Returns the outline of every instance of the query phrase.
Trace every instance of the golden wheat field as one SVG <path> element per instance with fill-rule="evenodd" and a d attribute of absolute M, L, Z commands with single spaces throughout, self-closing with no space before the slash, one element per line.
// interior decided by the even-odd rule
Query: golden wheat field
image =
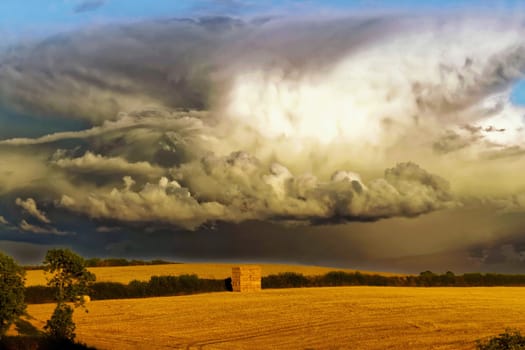
<path fill-rule="evenodd" d="M 523 330 L 525 326 L 525 289 L 509 287 L 473 288 L 351 287 L 269 290 L 250 293 L 215 293 L 186 296 L 120 300 L 96 301 L 88 304 L 89 312 L 75 311 L 78 340 L 101 349 L 399 349 L 474 349 L 476 339 L 497 334 L 509 326 Z M 52 312 L 53 304 L 28 306 L 33 325 L 41 328 Z"/>
<path fill-rule="evenodd" d="M 200 278 L 223 279 L 231 276 L 231 268 L 239 265 L 230 264 L 190 263 L 182 264 L 147 265 L 141 266 L 103 267 L 88 268 L 91 272 L 95 273 L 98 281 L 127 283 L 133 280 L 147 280 L 154 275 L 170 275 L 197 274 Z M 350 272 L 356 271 L 355 270 L 326 267 L 293 265 L 265 264 L 260 264 L 263 276 L 285 272 L 292 272 L 301 273 L 305 275 L 320 275 L 335 270 L 340 270 Z M 45 273 L 41 270 L 29 270 L 26 274 L 26 286 L 39 285 L 46 285 Z M 393 275 L 395 274 L 380 273 L 384 275 Z"/>

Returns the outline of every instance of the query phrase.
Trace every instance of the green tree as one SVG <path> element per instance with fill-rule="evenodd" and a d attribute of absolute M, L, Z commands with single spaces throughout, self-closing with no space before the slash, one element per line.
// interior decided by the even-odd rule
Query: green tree
<path fill-rule="evenodd" d="M 87 270 L 85 262 L 83 258 L 70 250 L 66 249 L 52 249 L 47 252 L 44 261 L 44 270 L 52 275 L 48 280 L 48 285 L 55 288 L 55 296 L 57 305 L 51 318 L 46 324 L 45 329 L 52 338 L 69 340 L 73 341 L 75 337 L 75 325 L 73 321 L 73 308 L 66 303 L 70 302 L 76 307 L 80 306 L 85 308 L 85 300 L 82 295 L 88 294 L 90 285 L 95 281 L 95 275 Z"/>
<path fill-rule="evenodd" d="M 24 300 L 24 293 L 25 271 L 10 257 L 0 252 L 0 338 L 4 335 L 14 321 L 20 316 L 24 314 L 26 306 Z"/>
<path fill-rule="evenodd" d="M 51 317 L 47 322 L 44 329 L 48 334 L 51 338 L 59 340 L 66 340 L 73 341 L 76 336 L 75 332 L 76 326 L 73 320 L 73 308 L 69 305 L 65 303 L 59 303 L 55 309 Z"/>
<path fill-rule="evenodd" d="M 506 329 L 505 332 L 486 340 L 477 340 L 477 349 L 482 350 L 525 350 L 525 337 L 521 335 L 519 330 Z"/>

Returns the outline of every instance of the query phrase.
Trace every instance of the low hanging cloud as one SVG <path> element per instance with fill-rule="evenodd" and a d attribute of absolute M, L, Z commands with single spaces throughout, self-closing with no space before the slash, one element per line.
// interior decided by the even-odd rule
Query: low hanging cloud
<path fill-rule="evenodd" d="M 90 193 L 87 197 L 64 195 L 60 202 L 60 206 L 97 219 L 112 219 L 131 222 L 158 222 L 171 224 L 188 229 L 194 229 L 207 222 L 222 221 L 238 222 L 252 220 L 288 221 L 310 223 L 353 221 L 371 221 L 394 216 L 415 216 L 455 205 L 448 183 L 440 177 L 431 174 L 412 163 L 403 163 L 385 172 L 384 178 L 374 180 L 365 185 L 356 173 L 339 171 L 328 181 L 320 181 L 311 174 L 295 176 L 284 166 L 277 164 L 265 165 L 245 152 L 237 152 L 225 157 L 210 155 L 194 163 L 185 164 L 171 172 L 176 179 L 171 181 L 164 177 L 155 184 L 148 183 L 139 187 L 131 177 L 124 177 L 124 188 L 114 188 L 108 192 Z"/>
<path fill-rule="evenodd" d="M 58 150 L 53 157 L 52 164 L 61 169 L 69 172 L 83 174 L 88 176 L 105 175 L 128 174 L 132 176 L 140 176 L 148 178 L 151 177 L 158 178 L 166 171 L 158 166 L 153 166 L 148 162 L 129 162 L 125 159 L 121 157 L 105 157 L 88 151 L 82 156 L 74 158 L 63 157 L 63 150 Z"/>
<path fill-rule="evenodd" d="M 70 234 L 67 232 L 60 231 L 55 228 L 51 227 L 43 227 L 31 224 L 29 224 L 26 220 L 22 220 L 19 225 L 18 228 L 22 231 L 37 234 L 48 234 L 62 236 Z"/>
<path fill-rule="evenodd" d="M 0 141 L 0 146 L 27 148 L 35 148 L 52 147 L 61 143 L 90 144 L 83 156 L 75 157 L 78 152 L 78 146 L 68 149 L 57 149 L 50 157 L 55 166 L 79 172 L 88 171 L 102 172 L 109 169 L 123 171 L 130 170 L 131 174 L 147 172 L 157 176 L 161 170 L 160 167 L 168 167 L 192 159 L 196 156 L 216 147 L 219 142 L 218 137 L 212 133 L 213 126 L 207 125 L 208 113 L 197 111 L 169 111 L 154 109 L 147 109 L 128 113 L 121 113 L 116 121 L 105 121 L 102 125 L 78 131 L 59 132 L 35 138 L 14 138 Z M 73 157 L 78 159 L 64 159 Z"/>
<path fill-rule="evenodd" d="M 103 125 L 76 132 L 65 132 L 34 139 L 13 139 L 2 142 L 4 147 L 25 148 L 43 145 L 53 150 L 53 145 L 80 140 L 98 150 L 121 155 L 111 156 L 88 151 L 84 153 L 77 147 L 68 150 L 60 148 L 47 158 L 45 165 L 54 176 L 60 174 L 63 179 L 71 181 L 66 187 L 61 183 L 46 185 L 54 193 L 63 193 L 58 206 L 101 221 L 113 220 L 131 223 L 164 223 L 187 229 L 195 229 L 207 223 L 219 221 L 236 222 L 255 220 L 320 224 L 350 221 L 371 221 L 397 216 L 412 217 L 456 205 L 448 183 L 438 176 L 429 173 L 413 163 L 402 163 L 384 173 L 383 178 L 365 182 L 353 171 L 336 170 L 326 179 L 314 172 L 303 172 L 291 169 L 266 157 L 261 159 L 245 151 L 236 151 L 224 156 L 212 153 L 221 149 L 221 141 L 214 130 L 205 124 L 206 115 L 199 112 L 166 113 L 157 111 L 144 111 L 129 115 L 123 115 L 118 121 L 107 121 Z M 36 207 L 36 201 L 18 199 L 17 204 Z M 112 184 L 124 176 L 125 184 L 123 188 L 114 188 Z M 156 163 L 127 160 L 134 157 L 138 159 L 150 159 Z M 103 177 L 113 181 L 99 181 Z"/>
<path fill-rule="evenodd" d="M 22 198 L 17 198 L 15 202 L 15 204 L 23 208 L 29 214 L 43 223 L 50 224 L 51 222 L 46 216 L 43 212 L 38 209 L 36 202 L 33 198 L 28 198 L 25 200 L 20 199 Z"/>
<path fill-rule="evenodd" d="M 94 193 L 85 198 L 76 198 L 64 195 L 59 203 L 63 207 L 84 214 L 96 219 L 108 219 L 132 222 L 152 222 L 169 223 L 184 228 L 193 229 L 209 220 L 228 220 L 228 213 L 221 204 L 214 202 L 200 203 L 193 199 L 187 189 L 183 188 L 175 181 L 169 181 L 166 177 L 161 178 L 157 184 L 147 184 L 141 189 L 137 191 L 130 190 L 134 183 L 132 177 L 124 177 L 124 189 L 114 189 L 107 193 Z"/>
<path fill-rule="evenodd" d="M 197 162 L 185 164 L 173 171 L 173 175 L 193 193 L 197 199 L 217 201 L 241 213 L 245 212 L 257 219 L 283 219 L 327 222 L 341 220 L 374 220 L 395 216 L 415 216 L 452 205 L 454 201 L 447 181 L 422 169 L 414 163 L 401 163 L 391 169 L 387 169 L 383 178 L 372 180 L 365 185 L 358 174 L 346 171 L 336 171 L 328 181 L 322 181 L 310 173 L 295 175 L 285 167 L 276 163 L 267 165 L 245 152 L 237 152 L 225 157 L 208 156 Z"/>

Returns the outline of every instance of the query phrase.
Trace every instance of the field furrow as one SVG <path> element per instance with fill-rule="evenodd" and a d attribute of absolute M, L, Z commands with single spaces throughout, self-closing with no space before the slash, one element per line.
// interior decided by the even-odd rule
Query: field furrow
<path fill-rule="evenodd" d="M 250 293 L 217 293 L 174 297 L 97 301 L 89 304 L 89 314 L 78 310 L 75 315 L 79 340 L 103 349 L 354 349 L 473 349 L 476 339 L 499 333 L 506 327 L 525 328 L 525 297 L 525 288 L 419 288 L 389 287 L 338 287 L 272 290 Z M 53 304 L 29 305 L 29 313 L 35 317 L 34 324 L 40 328 L 52 312 Z"/>

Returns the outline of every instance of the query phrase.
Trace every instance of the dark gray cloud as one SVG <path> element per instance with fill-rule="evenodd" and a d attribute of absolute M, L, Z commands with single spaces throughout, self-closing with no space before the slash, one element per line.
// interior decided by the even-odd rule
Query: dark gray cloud
<path fill-rule="evenodd" d="M 434 18 L 429 24 L 406 18 L 380 17 L 363 18 L 355 17 L 318 20 L 291 21 L 276 19 L 263 23 L 248 22 L 226 17 L 207 17 L 199 19 L 177 19 L 142 22 L 131 25 L 113 26 L 55 36 L 34 47 L 11 50 L 0 59 L 0 99 L 4 105 L 42 114 L 81 118 L 96 121 L 115 118 L 120 111 L 131 111 L 149 106 L 202 109 L 209 108 L 223 94 L 225 86 L 239 70 L 255 69 L 279 70 L 291 78 L 299 78 L 306 72 L 326 69 L 348 56 L 378 45 L 389 37 L 409 33 L 418 25 L 424 26 L 420 30 L 435 31 L 446 21 Z M 461 108 L 473 103 L 479 96 L 503 87 L 518 76 L 523 69 L 523 49 L 518 45 L 493 54 L 487 59 L 470 58 L 471 65 L 453 65 L 449 63 L 438 63 L 436 69 L 441 81 L 423 81 L 416 77 L 407 77 L 412 85 L 410 97 L 424 113 L 438 109 L 442 113 Z M 459 82 L 457 87 L 440 84 L 448 81 Z"/>
<path fill-rule="evenodd" d="M 28 198 L 25 200 L 20 199 L 22 198 L 17 198 L 15 202 L 18 206 L 22 207 L 25 211 L 35 218 L 42 222 L 47 224 L 51 223 L 44 213 L 37 208 L 37 204 L 33 198 Z"/>
<path fill-rule="evenodd" d="M 491 95 L 504 92 L 522 73 L 525 63 L 521 26 L 494 19 L 430 18 L 421 19 L 395 16 L 342 17 L 251 20 L 223 17 L 172 19 L 99 27 L 56 36 L 37 44 L 11 49 L 0 54 L 0 104 L 11 114 L 2 120 L 49 120 L 55 127 L 28 134 L 15 125 L 0 140 L 0 239 L 72 246 L 89 255 L 105 256 L 277 260 L 384 268 L 390 264 L 404 270 L 416 260 L 437 266 L 453 255 L 456 266 L 489 266 L 469 255 L 469 248 L 486 243 L 503 212 L 524 212 L 522 195 L 486 196 L 487 186 L 520 185 L 511 172 L 522 169 L 517 161 L 495 175 L 505 159 L 520 159 L 523 154 L 516 113 L 506 101 L 485 105 Z M 505 241 L 497 251 L 516 263 L 523 249 Z M 455 180 L 467 178 L 476 190 L 465 193 Z M 478 208 L 499 209 L 487 221 Z M 493 174 L 468 179 L 474 170 Z M 508 238 L 510 229 L 492 234 Z"/>
<path fill-rule="evenodd" d="M 522 273 L 525 268 L 525 241 L 522 234 L 498 239 L 492 242 L 477 245 L 471 248 L 469 252 L 471 259 L 477 263 L 484 271 Z"/>
<path fill-rule="evenodd" d="M 59 236 L 63 235 L 67 235 L 70 233 L 66 232 L 60 231 L 53 227 L 48 226 L 44 227 L 35 225 L 29 223 L 25 220 L 22 220 L 19 225 L 19 228 L 21 231 L 28 232 L 36 234 L 46 234 L 59 235 Z"/>
<path fill-rule="evenodd" d="M 104 5 L 107 1 L 108 0 L 83 0 L 74 7 L 73 11 L 76 13 L 80 13 L 94 11 L 98 9 Z"/>
<path fill-rule="evenodd" d="M 491 151 L 484 152 L 483 155 L 486 159 L 491 160 L 507 158 L 514 158 L 516 159 L 521 157 L 525 154 L 525 150 L 523 147 L 519 146 L 509 146 L 505 147 L 500 147 L 500 149 Z"/>
<path fill-rule="evenodd" d="M 460 135 L 459 133 L 449 130 L 433 144 L 433 149 L 438 153 L 446 154 L 452 152 L 463 149 L 475 143 L 483 137 L 478 133 L 473 133 L 469 135 Z"/>
<path fill-rule="evenodd" d="M 36 243 L 14 241 L 4 240 L 0 240 L 0 244 L 2 247 L 2 251 L 9 254 L 16 260 L 25 264 L 40 265 L 44 259 L 47 250 L 55 248 L 56 246 Z"/>
<path fill-rule="evenodd" d="M 167 22 L 149 22 L 127 27 L 114 27 L 53 37 L 30 50 L 15 51 L 6 56 L 0 68 L 1 74 L 5 79 L 0 85 L 0 98 L 4 104 L 43 115 L 59 115 L 69 118 L 73 117 L 98 121 L 116 118 L 119 112 L 142 109 L 146 106 L 159 106 L 202 109 L 208 105 L 210 64 L 207 59 L 221 41 L 220 32 L 208 30 L 194 22 L 188 23 L 175 20 Z"/>

